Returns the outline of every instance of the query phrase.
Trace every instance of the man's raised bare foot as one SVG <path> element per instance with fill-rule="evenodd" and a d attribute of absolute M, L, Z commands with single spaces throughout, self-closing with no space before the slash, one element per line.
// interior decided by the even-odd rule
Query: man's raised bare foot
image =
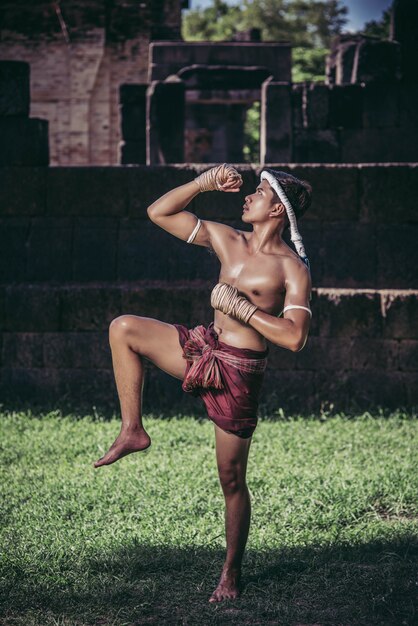
<path fill-rule="evenodd" d="M 105 465 L 111 464 L 123 457 L 131 453 L 146 450 L 151 444 L 151 440 L 149 436 L 143 428 L 139 429 L 121 429 L 120 433 L 106 454 L 93 464 L 95 468 Z"/>
<path fill-rule="evenodd" d="M 240 570 L 233 570 L 223 569 L 219 583 L 209 600 L 209 602 L 220 602 L 227 599 L 236 599 L 240 594 Z"/>

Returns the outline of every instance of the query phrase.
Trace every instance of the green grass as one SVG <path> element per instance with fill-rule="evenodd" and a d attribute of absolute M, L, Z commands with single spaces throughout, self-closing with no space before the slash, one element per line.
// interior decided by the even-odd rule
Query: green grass
<path fill-rule="evenodd" d="M 115 465 L 95 470 L 91 463 L 103 454 L 118 432 L 119 420 L 104 421 L 97 415 L 80 417 L 55 413 L 36 415 L 8 411 L 0 415 L 2 532 L 1 553 L 2 625 L 36 626 L 173 624 L 186 625 L 226 624 L 241 625 L 411 625 L 417 621 L 417 533 L 418 527 L 417 420 L 397 412 L 386 416 L 365 414 L 354 418 L 343 415 L 261 421 L 253 438 L 248 469 L 248 483 L 252 496 L 253 518 L 244 566 L 244 593 L 238 600 L 217 605 L 208 604 L 208 597 L 216 585 L 224 557 L 224 505 L 216 472 L 212 423 L 185 417 L 162 420 L 155 417 L 145 420 L 154 443 L 148 453 L 127 456 Z"/>

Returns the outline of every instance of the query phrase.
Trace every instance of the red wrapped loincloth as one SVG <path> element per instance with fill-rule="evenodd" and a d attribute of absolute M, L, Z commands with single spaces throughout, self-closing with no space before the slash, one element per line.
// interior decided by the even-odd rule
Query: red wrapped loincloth
<path fill-rule="evenodd" d="M 267 362 L 268 348 L 264 351 L 256 351 L 232 346 L 219 341 L 212 322 L 207 329 L 202 325 L 189 330 L 185 325 L 174 324 L 179 333 L 179 340 L 183 350 L 183 356 L 187 361 L 186 373 L 182 386 L 183 390 L 203 399 L 209 418 L 222 429 L 246 439 L 251 436 L 257 424 L 257 413 L 259 396 Z"/>

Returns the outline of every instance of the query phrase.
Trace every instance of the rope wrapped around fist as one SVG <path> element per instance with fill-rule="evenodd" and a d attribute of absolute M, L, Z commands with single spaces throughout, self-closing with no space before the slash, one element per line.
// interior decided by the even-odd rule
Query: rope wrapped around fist
<path fill-rule="evenodd" d="M 247 298 L 238 295 L 238 290 L 234 287 L 225 283 L 218 283 L 213 289 L 211 293 L 211 305 L 214 309 L 219 310 L 223 313 L 233 317 L 244 323 L 248 323 L 249 320 L 258 307 L 250 302 Z"/>
<path fill-rule="evenodd" d="M 235 168 L 230 165 L 223 163 L 204 172 L 193 180 L 198 184 L 201 192 L 217 190 L 222 191 L 222 186 L 230 180 L 236 179 L 237 182 L 240 181 L 242 185 L 242 178 Z"/>

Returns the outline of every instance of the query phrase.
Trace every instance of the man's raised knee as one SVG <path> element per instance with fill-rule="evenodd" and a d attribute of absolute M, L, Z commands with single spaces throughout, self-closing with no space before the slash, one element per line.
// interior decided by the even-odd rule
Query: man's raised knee
<path fill-rule="evenodd" d="M 131 315 L 122 315 L 112 320 L 109 326 L 109 336 L 115 335 L 124 334 L 130 330 L 131 326 Z"/>

